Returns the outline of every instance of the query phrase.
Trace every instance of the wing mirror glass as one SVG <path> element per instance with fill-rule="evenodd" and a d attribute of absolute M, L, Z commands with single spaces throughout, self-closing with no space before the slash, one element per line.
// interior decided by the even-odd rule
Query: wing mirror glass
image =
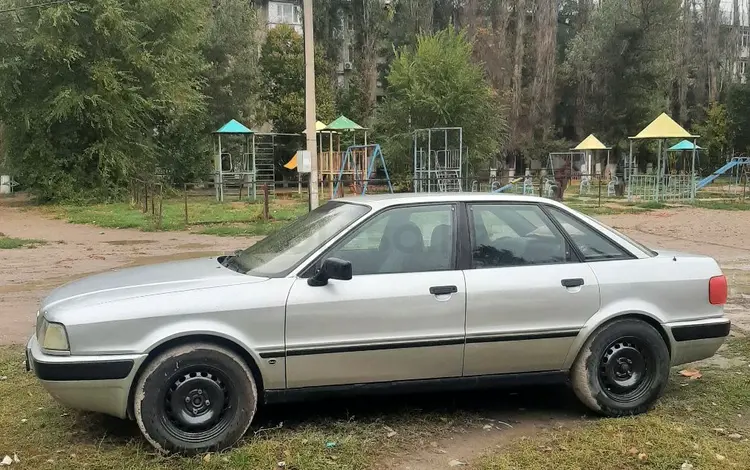
<path fill-rule="evenodd" d="M 326 258 L 313 276 L 308 279 L 308 284 L 311 286 L 323 286 L 327 285 L 330 279 L 341 280 L 350 280 L 352 277 L 352 267 L 351 262 L 336 258 Z"/>

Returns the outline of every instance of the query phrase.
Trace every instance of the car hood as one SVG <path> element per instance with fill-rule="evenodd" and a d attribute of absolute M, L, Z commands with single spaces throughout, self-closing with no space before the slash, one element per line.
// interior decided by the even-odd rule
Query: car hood
<path fill-rule="evenodd" d="M 215 257 L 163 263 L 139 267 L 128 268 L 90 276 L 62 286 L 54 290 L 42 303 L 41 310 L 46 312 L 48 309 L 55 308 L 106 303 L 131 298 L 173 292 L 263 281 L 268 278 L 250 276 L 238 273 L 222 266 Z"/>

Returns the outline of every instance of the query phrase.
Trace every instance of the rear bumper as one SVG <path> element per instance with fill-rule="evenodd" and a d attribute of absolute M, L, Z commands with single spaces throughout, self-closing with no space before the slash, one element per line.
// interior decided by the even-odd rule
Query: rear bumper
<path fill-rule="evenodd" d="M 26 354 L 27 369 L 33 371 L 42 385 L 59 403 L 72 408 L 103 413 L 122 418 L 127 417 L 127 412 L 130 389 L 138 369 L 147 355 L 89 356 L 55 356 L 46 354 L 41 350 L 35 335 L 27 343 Z"/>
<path fill-rule="evenodd" d="M 673 366 L 705 359 L 714 355 L 724 342 L 730 331 L 731 323 L 727 318 L 722 318 L 707 319 L 695 321 L 670 323 L 666 325 L 672 340 L 672 358 L 671 362 Z"/>

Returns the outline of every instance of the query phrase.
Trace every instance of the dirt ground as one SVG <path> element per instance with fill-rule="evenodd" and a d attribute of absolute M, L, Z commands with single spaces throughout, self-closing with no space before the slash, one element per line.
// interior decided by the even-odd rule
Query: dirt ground
<path fill-rule="evenodd" d="M 41 299 L 53 289 L 63 284 L 90 274 L 110 270 L 115 268 L 209 255 L 221 254 L 249 246 L 254 239 L 209 236 L 178 232 L 144 232 L 126 229 L 105 229 L 93 226 L 69 224 L 64 221 L 47 218 L 33 208 L 23 207 L 17 199 L 0 199 L 0 232 L 10 237 L 46 240 L 46 244 L 30 248 L 0 250 L 0 345 L 24 342 L 32 332 L 36 312 Z"/>

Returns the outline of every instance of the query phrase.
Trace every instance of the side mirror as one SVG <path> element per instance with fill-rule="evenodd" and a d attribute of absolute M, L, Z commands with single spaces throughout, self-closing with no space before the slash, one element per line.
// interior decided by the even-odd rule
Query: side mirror
<path fill-rule="evenodd" d="M 329 258 L 324 260 L 320 268 L 316 271 L 314 275 L 308 279 L 308 285 L 317 287 L 327 285 L 329 279 L 344 280 L 350 280 L 352 277 L 352 267 L 351 262 L 336 258 Z"/>

